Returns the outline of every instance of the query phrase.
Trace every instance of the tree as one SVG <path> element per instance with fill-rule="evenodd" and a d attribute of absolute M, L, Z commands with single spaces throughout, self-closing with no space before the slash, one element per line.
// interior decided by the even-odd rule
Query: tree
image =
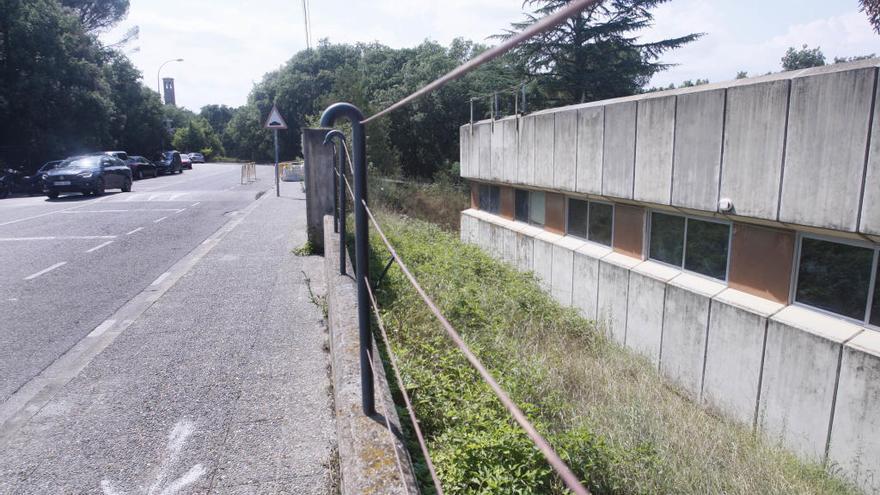
<path fill-rule="evenodd" d="M 175 148 L 183 152 L 190 152 L 197 151 L 203 153 L 207 159 L 224 154 L 224 150 L 219 138 L 214 132 L 208 121 L 201 117 L 195 117 L 184 126 L 176 130 L 172 141 Z"/>
<path fill-rule="evenodd" d="M 746 71 L 738 71 L 736 75 L 736 80 L 748 78 L 748 72 Z"/>
<path fill-rule="evenodd" d="M 555 28 L 524 43 L 514 52 L 524 77 L 537 80 L 541 91 L 551 105 L 576 103 L 634 94 L 640 91 L 657 72 L 667 69 L 671 65 L 659 62 L 660 55 L 699 39 L 703 34 L 695 33 L 653 42 L 639 43 L 639 34 L 654 24 L 651 10 L 669 0 L 618 0 L 611 2 L 599 2 Z M 526 0 L 524 4 L 535 8 L 525 21 L 513 24 L 513 29 L 496 37 L 506 39 L 565 6 L 572 0 Z"/>
<path fill-rule="evenodd" d="M 60 0 L 61 5 L 76 15 L 85 29 L 90 32 L 108 28 L 114 25 L 124 18 L 128 14 L 129 6 L 129 0 Z"/>
<path fill-rule="evenodd" d="M 880 35 L 880 0 L 860 0 L 860 10 L 866 14 L 870 23 L 875 31 Z"/>
<path fill-rule="evenodd" d="M 151 156 L 158 151 L 162 142 L 167 142 L 168 138 L 163 121 L 163 106 L 157 93 L 142 84 L 142 76 L 127 57 L 117 52 L 111 52 L 109 62 L 104 68 L 104 76 L 110 88 L 110 98 L 113 103 L 114 111 L 110 118 L 112 142 L 109 147 L 125 150 L 134 155 Z"/>
<path fill-rule="evenodd" d="M 848 57 L 844 56 L 845 57 L 839 57 L 835 56 L 833 60 L 833 64 L 845 63 L 875 58 L 876 54 L 872 53 L 867 55 L 852 56 Z"/>
<path fill-rule="evenodd" d="M 789 47 L 782 59 L 782 67 L 784 71 L 796 70 L 826 65 L 824 55 L 819 47 L 810 49 L 805 43 L 801 49 L 797 50 L 793 47 Z"/>
<path fill-rule="evenodd" d="M 217 135 L 221 135 L 224 131 L 227 125 L 232 118 L 234 113 L 234 109 L 225 105 L 210 104 L 202 107 L 198 115 L 206 120 Z"/>

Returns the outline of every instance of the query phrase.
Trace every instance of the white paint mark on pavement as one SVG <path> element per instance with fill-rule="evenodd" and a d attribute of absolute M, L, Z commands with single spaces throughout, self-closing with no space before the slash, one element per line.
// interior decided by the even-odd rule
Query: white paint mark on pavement
<path fill-rule="evenodd" d="M 126 235 L 131 235 L 140 231 L 144 229 L 144 227 L 139 227 L 135 229 L 126 233 Z"/>
<path fill-rule="evenodd" d="M 109 329 L 117 322 L 113 319 L 108 319 L 103 322 L 88 334 L 89 337 L 99 337 Z"/>
<path fill-rule="evenodd" d="M 95 210 L 84 210 L 66 211 L 60 212 L 66 214 L 75 214 L 98 213 L 115 213 L 136 212 L 140 211 L 157 212 L 173 212 L 178 210 L 178 208 L 138 208 L 134 209 L 117 209 Z"/>
<path fill-rule="evenodd" d="M 202 202 L 196 202 L 192 204 L 191 207 L 199 206 L 198 205 Z"/>
<path fill-rule="evenodd" d="M 64 262 L 60 262 L 40 271 L 26 277 L 23 279 L 26 281 L 34 279 L 55 269 L 59 268 L 67 263 L 65 260 Z"/>
<path fill-rule="evenodd" d="M 167 216 L 163 216 L 163 217 L 157 219 L 152 222 L 154 223 L 158 223 L 168 218 Z"/>
<path fill-rule="evenodd" d="M 186 208 L 181 208 L 183 209 L 180 209 L 174 213 L 174 215 L 178 214 L 186 210 Z"/>
<path fill-rule="evenodd" d="M 165 272 L 152 282 L 151 286 L 152 285 L 158 285 L 167 278 L 170 274 L 170 272 Z"/>
<path fill-rule="evenodd" d="M 197 464 L 192 467 L 184 474 L 173 480 L 168 482 L 171 473 L 178 463 L 178 460 L 187 440 L 195 430 L 193 423 L 185 418 L 177 422 L 168 435 L 167 454 L 160 467 L 156 478 L 147 491 L 146 495 L 174 495 L 187 486 L 195 482 L 205 474 L 206 470 L 201 464 Z M 109 480 L 103 479 L 100 484 L 102 490 L 105 495 L 126 495 L 124 491 L 117 490 Z"/>
<path fill-rule="evenodd" d="M 109 239 L 115 239 L 117 236 L 108 235 L 104 236 L 49 236 L 27 237 L 18 237 L 0 238 L 0 242 L 32 241 L 55 240 L 86 240 Z"/>
<path fill-rule="evenodd" d="M 112 241 L 107 241 L 92 248 L 87 250 L 86 253 L 91 253 L 96 251 L 113 243 L 114 241 L 110 240 Z"/>

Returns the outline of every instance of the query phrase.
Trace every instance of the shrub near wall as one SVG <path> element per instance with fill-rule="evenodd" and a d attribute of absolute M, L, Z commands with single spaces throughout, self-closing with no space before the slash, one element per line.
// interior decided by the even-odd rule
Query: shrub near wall
<path fill-rule="evenodd" d="M 593 493 L 850 493 L 850 488 L 825 473 L 820 466 L 805 465 L 757 440 L 750 432 L 712 416 L 666 387 L 648 363 L 609 343 L 572 310 L 561 308 L 540 290 L 531 274 L 521 274 L 489 257 L 476 247 L 465 245 L 434 225 L 385 213 L 380 219 L 399 253 L 477 355 Z M 377 293 L 393 347 L 400 359 L 406 387 L 410 392 L 446 493 L 481 493 L 567 493 L 542 457 L 450 341 L 396 267 L 391 269 Z M 377 235 L 373 235 L 373 272 L 380 271 L 388 256 Z M 420 474 L 426 494 L 433 492 L 423 465 Z M 418 447 L 411 441 L 413 456 L 419 458 Z"/>

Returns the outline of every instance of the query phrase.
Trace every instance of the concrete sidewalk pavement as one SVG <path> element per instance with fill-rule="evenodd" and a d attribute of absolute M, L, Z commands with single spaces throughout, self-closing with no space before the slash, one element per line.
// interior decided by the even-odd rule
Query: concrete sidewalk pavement
<path fill-rule="evenodd" d="M 147 494 L 210 493 L 274 493 L 325 494 L 334 482 L 335 425 L 333 415 L 326 329 L 320 308 L 313 303 L 310 290 L 323 291 L 322 258 L 296 256 L 291 251 L 306 242 L 305 199 L 299 184 L 283 184 L 282 198 L 262 197 L 242 219 L 230 214 L 237 225 L 183 273 L 169 289 L 131 323 L 84 367 L 70 376 L 48 400 L 20 411 L 19 424 L 0 439 L 0 494 L 62 493 Z"/>

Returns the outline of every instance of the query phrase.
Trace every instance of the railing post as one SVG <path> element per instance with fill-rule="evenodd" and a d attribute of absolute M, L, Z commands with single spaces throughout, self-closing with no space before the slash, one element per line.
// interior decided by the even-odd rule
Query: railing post
<path fill-rule="evenodd" d="M 340 246 L 340 274 L 345 275 L 347 271 L 346 268 L 346 211 L 345 176 L 345 137 L 343 133 L 337 130 L 332 130 L 325 135 L 324 144 L 328 144 L 334 137 L 337 141 L 336 147 L 338 176 L 337 175 L 338 187 L 336 194 L 338 199 L 336 215 Z"/>
<path fill-rule="evenodd" d="M 356 279 L 360 344 L 360 363 L 362 398 L 362 408 L 365 415 L 372 416 L 375 412 L 374 387 L 371 368 L 372 350 L 372 335 L 370 331 L 370 304 L 366 285 L 368 265 L 368 230 L 366 210 L 364 205 L 367 201 L 367 176 L 365 154 L 365 132 L 363 122 L 364 116 L 358 108 L 349 103 L 336 103 L 324 110 L 320 123 L 322 127 L 332 127 L 338 118 L 345 117 L 350 121 L 352 128 L 352 153 L 354 189 Z"/>

